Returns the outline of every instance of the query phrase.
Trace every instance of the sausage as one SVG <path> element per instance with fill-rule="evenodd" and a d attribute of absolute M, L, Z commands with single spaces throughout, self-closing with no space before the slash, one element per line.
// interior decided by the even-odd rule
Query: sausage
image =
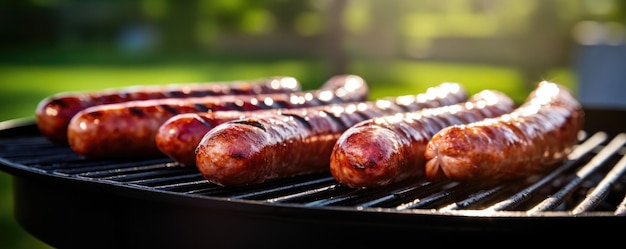
<path fill-rule="evenodd" d="M 159 99 L 177 97 L 176 98 L 227 95 L 295 92 L 302 90 L 299 82 L 293 77 L 277 77 L 243 81 L 177 84 L 142 86 L 133 86 L 117 89 L 108 89 L 91 92 L 72 92 L 60 93 L 46 98 L 39 102 L 35 112 L 36 116 L 36 122 L 41 133 L 51 141 L 57 144 L 67 145 L 67 128 L 72 117 L 80 111 L 92 106 L 138 100 Z"/>
<path fill-rule="evenodd" d="M 389 184 L 423 176 L 425 163 L 424 152 L 427 143 L 434 134 L 445 127 L 457 124 L 467 123 L 504 114 L 513 110 L 515 106 L 513 100 L 501 92 L 489 90 L 484 90 L 472 96 L 468 102 L 437 108 L 376 118 L 362 122 L 345 131 L 337 141 L 330 156 L 330 171 L 334 178 L 341 184 L 353 188 L 367 188 L 384 186 Z"/>
<path fill-rule="evenodd" d="M 249 112 L 231 111 L 220 111 L 218 112 L 200 112 L 179 114 L 169 119 L 160 126 L 155 138 L 155 142 L 158 149 L 164 154 L 176 161 L 182 166 L 195 166 L 195 150 L 199 142 L 206 133 L 219 124 L 249 116 L 255 112 L 267 112 L 265 111 L 253 111 Z"/>
<path fill-rule="evenodd" d="M 68 128 L 68 142 L 71 149 L 78 154 L 90 158 L 146 158 L 162 156 L 155 143 L 155 136 L 160 126 L 168 119 L 178 114 L 196 112 L 208 112 L 228 110 L 236 110 L 245 111 L 278 108 L 293 108 L 363 100 L 368 98 L 369 90 L 365 82 L 361 77 L 354 75 L 339 75 L 330 78 L 320 89 L 290 93 L 282 93 L 251 95 L 233 95 L 211 96 L 191 98 L 172 98 L 136 101 L 95 106 L 81 111 L 71 119 Z"/>
<path fill-rule="evenodd" d="M 196 167 L 209 182 L 224 186 L 230 186 L 260 183 L 273 179 L 317 172 L 327 171 L 332 147 L 342 132 L 361 121 L 379 116 L 405 112 L 404 108 L 389 101 L 369 101 L 361 103 L 354 103 L 347 106 L 326 106 L 322 108 L 285 110 L 278 114 L 257 115 L 220 124 L 205 134 L 195 149 Z M 448 98 L 452 95 L 431 88 L 426 94 L 408 98 L 414 100 L 405 103 L 412 108 L 432 108 L 462 101 L 456 98 Z M 463 99 L 468 98 L 463 91 Z M 401 98 L 400 102 L 404 102 L 407 98 Z"/>
<path fill-rule="evenodd" d="M 204 135 L 213 128 L 218 125 L 232 120 L 271 113 L 280 114 L 283 110 L 277 109 L 275 110 L 264 110 L 247 112 L 231 111 L 192 113 L 179 114 L 169 119 L 160 127 L 155 139 L 157 146 L 159 150 L 184 166 L 195 166 L 196 162 L 195 153 L 195 149 Z M 468 100 L 467 92 L 458 83 L 443 83 L 437 86 L 431 87 L 423 94 L 381 98 L 378 100 L 379 104 L 385 104 L 397 106 L 398 110 L 389 108 L 390 111 L 413 111 L 421 109 L 453 104 Z M 296 110 L 304 112 L 315 112 L 319 111 L 334 112 L 331 110 L 342 110 L 358 106 L 353 103 L 344 103 L 327 106 L 311 107 L 307 110 Z M 351 124 L 361 120 L 360 116 L 358 119 L 345 121 L 346 124 Z"/>
<path fill-rule="evenodd" d="M 566 160 L 567 156 L 578 142 L 578 132 L 582 129 L 584 121 L 584 112 L 580 104 L 567 88 L 555 83 L 544 81 L 539 83 L 537 87 L 518 108 L 511 113 L 498 118 L 488 119 L 474 123 L 446 128 L 435 135 L 428 144 L 425 155 L 428 161 L 426 167 L 426 177 L 431 180 L 448 179 L 460 181 L 487 180 L 505 180 L 547 172 Z"/>

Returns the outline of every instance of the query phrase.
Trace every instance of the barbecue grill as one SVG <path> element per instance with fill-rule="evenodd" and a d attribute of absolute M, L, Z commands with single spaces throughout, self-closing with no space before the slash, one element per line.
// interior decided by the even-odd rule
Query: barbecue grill
<path fill-rule="evenodd" d="M 72 152 L 69 147 L 52 144 L 39 133 L 33 120 L 25 119 L 6 121 L 0 124 L 0 168 L 13 176 L 16 220 L 25 230 L 51 246 L 63 248 L 211 247 L 324 247 L 342 245 L 361 246 L 380 241 L 390 245 L 396 242 L 418 244 L 433 242 L 442 245 L 509 238 L 514 239 L 511 243 L 537 243 L 536 238 L 555 238 L 555 231 L 570 236 L 615 232 L 615 227 L 626 224 L 626 156 L 626 129 L 625 110 L 586 109 L 586 122 L 578 145 L 568 160 L 552 172 L 513 181 L 464 183 L 450 181 L 434 182 L 415 180 L 372 189 L 352 189 L 338 184 L 328 172 L 276 180 L 248 186 L 223 187 L 207 182 L 195 167 L 182 167 L 167 157 L 137 160 L 120 160 L 86 159 Z"/>

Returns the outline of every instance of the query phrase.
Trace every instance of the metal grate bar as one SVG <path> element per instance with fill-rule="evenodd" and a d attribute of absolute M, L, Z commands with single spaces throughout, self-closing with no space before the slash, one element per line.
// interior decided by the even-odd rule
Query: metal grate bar
<path fill-rule="evenodd" d="M 357 207 L 361 208 L 365 208 L 377 206 L 381 206 L 385 203 L 388 203 L 394 201 L 400 200 L 414 195 L 413 190 L 418 189 L 430 184 L 430 182 L 426 181 L 421 181 L 416 183 L 393 191 L 388 195 L 381 197 L 362 203 Z"/>
<path fill-rule="evenodd" d="M 419 208 L 424 208 L 448 197 L 455 194 L 456 191 L 453 189 L 443 189 L 443 190 L 435 193 L 425 198 L 420 199 L 416 199 L 409 203 L 405 203 L 396 207 L 396 210 L 401 210 Z M 458 184 L 460 183 L 456 183 L 454 184 Z"/>
<path fill-rule="evenodd" d="M 50 166 L 43 166 L 49 171 L 58 174 L 62 174 L 70 176 L 77 176 L 93 178 L 100 178 L 116 174 L 115 172 L 119 172 L 118 174 L 131 168 L 138 167 L 150 164 L 151 165 L 156 164 L 167 165 L 172 160 L 156 159 L 147 159 L 139 161 L 132 161 L 120 159 L 112 159 L 104 160 L 80 158 L 72 161 L 58 162 Z"/>
<path fill-rule="evenodd" d="M 273 194 L 275 196 L 279 194 L 284 195 L 284 192 L 288 190 L 292 190 L 291 192 L 295 192 L 293 190 L 295 190 L 322 184 L 330 184 L 328 183 L 334 184 L 334 178 L 330 177 L 325 177 L 327 178 L 322 178 L 311 180 L 312 181 L 296 182 L 295 184 L 287 185 L 279 185 L 278 187 L 266 189 L 258 191 L 240 194 L 231 196 L 232 199 L 257 199 L 261 198 L 266 199 Z"/>
<path fill-rule="evenodd" d="M 461 201 L 455 202 L 443 207 L 438 210 L 442 211 L 464 209 L 481 202 L 487 200 L 496 195 L 505 189 L 505 185 L 498 185 L 498 186 L 472 194 L 468 198 Z"/>
<path fill-rule="evenodd" d="M 192 194 L 194 190 L 195 191 L 205 186 L 210 184 L 204 177 L 198 176 L 202 179 L 174 183 L 165 185 L 161 185 L 157 188 L 164 191 L 181 192 L 179 193 Z"/>
<path fill-rule="evenodd" d="M 354 206 L 360 209 L 368 207 L 375 207 L 373 206 L 384 207 L 395 206 L 397 202 L 401 202 L 407 199 L 415 199 L 419 194 L 423 194 L 428 191 L 435 191 L 433 190 L 427 190 L 433 186 L 431 185 L 443 186 L 444 182 L 434 184 L 425 180 L 419 180 L 415 181 L 406 181 L 379 188 L 369 188 L 361 189 L 361 191 L 355 193 L 355 198 L 347 198 L 339 202 L 333 203 L 333 205 L 350 206 Z M 425 191 L 423 193 L 419 193 L 417 189 Z"/>
<path fill-rule="evenodd" d="M 589 211 L 596 207 L 599 203 L 603 201 L 609 193 L 611 187 L 619 178 L 626 170 L 626 156 L 623 156 L 617 164 L 602 180 L 584 200 L 576 206 L 572 212 L 574 214 L 578 214 L 584 212 Z"/>
<path fill-rule="evenodd" d="M 24 158 L 13 160 L 16 162 L 25 165 L 32 165 L 39 168 L 46 170 L 52 170 L 69 165 L 73 162 L 79 161 L 82 159 L 71 151 L 63 150 L 58 150 L 55 148 L 48 151 L 49 150 L 42 149 L 46 152 L 54 152 L 52 153 L 40 153 L 31 155 Z M 33 150 L 38 150 L 37 148 Z"/>
<path fill-rule="evenodd" d="M 611 140 L 607 146 L 603 149 L 588 163 L 576 173 L 576 177 L 573 178 L 572 181 L 559 191 L 545 199 L 540 203 L 528 211 L 530 214 L 542 211 L 552 210 L 563 202 L 564 199 L 569 195 L 592 173 L 596 170 L 617 151 L 626 143 L 626 134 L 620 133 Z"/>
<path fill-rule="evenodd" d="M 274 198 L 268 199 L 267 202 L 273 203 L 277 203 L 296 202 L 296 200 L 300 199 L 304 199 L 312 196 L 316 196 L 321 194 L 325 192 L 331 191 L 337 187 L 337 184 L 332 184 L 324 186 L 323 186 L 312 189 L 308 189 L 304 191 L 292 194 Z"/>
<path fill-rule="evenodd" d="M 417 208 L 421 206 L 425 203 L 430 203 L 428 197 L 433 195 L 439 192 L 438 190 L 443 189 L 441 188 L 448 189 L 457 185 L 458 185 L 458 182 L 439 182 L 437 183 L 427 182 L 424 185 L 410 190 L 409 194 L 405 194 L 409 200 L 403 203 L 399 204 L 396 208 L 398 210 Z"/>
<path fill-rule="evenodd" d="M 175 172 L 168 170 L 169 171 L 149 172 L 144 173 L 137 175 L 132 176 L 135 177 L 140 177 L 145 179 L 138 179 L 126 182 L 132 184 L 157 188 L 160 188 L 160 186 L 165 186 L 180 182 L 192 181 L 203 178 L 200 174 L 194 173 L 180 174 L 186 172 Z"/>
<path fill-rule="evenodd" d="M 58 171 L 64 173 L 83 177 L 105 179 L 113 180 L 122 179 L 133 173 L 165 169 L 175 169 L 183 167 L 178 167 L 176 163 L 171 163 L 171 160 L 167 159 L 151 159 L 153 160 L 137 161 L 118 161 L 95 165 L 75 167 L 74 168 Z"/>
<path fill-rule="evenodd" d="M 328 206 L 337 205 L 338 203 L 346 201 L 352 199 L 357 198 L 359 192 L 364 191 L 361 189 L 351 189 L 339 187 L 337 188 L 333 188 L 332 190 L 342 189 L 344 190 L 342 194 L 332 195 L 333 196 L 327 198 L 321 199 L 307 203 L 305 203 L 305 206 Z"/>
<path fill-rule="evenodd" d="M 626 195 L 622 200 L 621 202 L 617 207 L 614 213 L 614 215 L 619 216 L 626 216 Z"/>

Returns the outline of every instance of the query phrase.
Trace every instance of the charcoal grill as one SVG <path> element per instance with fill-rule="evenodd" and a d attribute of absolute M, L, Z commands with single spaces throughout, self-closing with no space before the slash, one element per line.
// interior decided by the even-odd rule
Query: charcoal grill
<path fill-rule="evenodd" d="M 626 224 L 626 156 L 626 121 L 625 110 L 586 109 L 586 123 L 578 145 L 569 160 L 550 173 L 502 183 L 494 182 L 463 183 L 450 181 L 436 182 L 417 180 L 374 189 L 352 189 L 339 185 L 329 173 L 323 173 L 276 180 L 250 186 L 222 187 L 207 182 L 195 168 L 180 166 L 167 157 L 138 160 L 97 160 L 81 158 L 67 147 L 50 143 L 39 133 L 33 120 L 25 119 L 6 121 L 0 124 L 0 168 L 13 176 L 16 220 L 25 230 L 46 243 L 58 248 L 117 248 L 160 247 L 175 248 L 198 247 L 210 248 L 269 247 L 323 247 L 343 245 L 358 246 L 379 242 L 389 245 L 396 242 L 421 244 L 435 241 L 440 245 L 465 244 L 469 242 L 509 238 L 517 245 L 543 237 L 554 238 L 556 231 L 569 237 L 614 232 L 615 227 Z"/>

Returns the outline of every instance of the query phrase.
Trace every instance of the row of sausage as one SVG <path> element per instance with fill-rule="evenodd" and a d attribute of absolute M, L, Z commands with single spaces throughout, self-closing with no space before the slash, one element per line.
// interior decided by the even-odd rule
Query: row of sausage
<path fill-rule="evenodd" d="M 88 158 L 146 158 L 168 155 L 183 167 L 196 167 L 208 181 L 225 187 L 259 183 L 274 179 L 326 171 L 330 171 L 339 183 L 354 188 L 377 187 L 423 177 L 433 181 L 444 179 L 463 181 L 488 180 L 504 180 L 546 172 L 565 160 L 578 141 L 578 134 L 583 129 L 584 113 L 581 105 L 568 88 L 552 82 L 540 82 L 519 107 L 505 94 L 495 90 L 486 89 L 470 96 L 460 83 L 441 83 L 421 93 L 374 99 L 369 99 L 369 87 L 361 76 L 347 74 L 330 77 L 319 89 L 302 90 L 299 81 L 292 77 L 275 77 L 243 81 L 139 86 L 90 92 L 59 93 L 40 101 L 36 111 L 37 124 L 42 134 L 55 143 L 69 146 L 75 153 Z"/>

